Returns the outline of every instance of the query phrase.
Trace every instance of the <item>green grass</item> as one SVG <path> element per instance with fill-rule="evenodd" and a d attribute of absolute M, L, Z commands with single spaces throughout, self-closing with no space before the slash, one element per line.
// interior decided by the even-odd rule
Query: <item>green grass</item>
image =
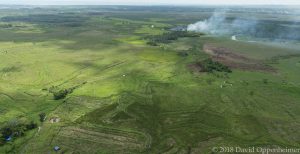
<path fill-rule="evenodd" d="M 170 43 L 159 46 L 149 46 L 143 38 L 149 35 L 161 35 L 171 24 L 180 25 L 196 18 L 200 14 L 205 17 L 208 13 L 190 12 L 185 10 L 183 15 L 173 11 L 165 13 L 122 11 L 98 7 L 97 9 L 106 11 L 89 15 L 89 9 L 58 8 L 67 12 L 61 14 L 46 8 L 42 11 L 36 11 L 34 17 L 22 9 L 6 15 L 11 21 L 4 21 L 0 24 L 17 23 L 25 26 L 22 30 L 0 29 L 0 126 L 13 119 L 21 118 L 38 122 L 40 129 L 27 132 L 25 136 L 0 146 L 0 153 L 55 153 L 52 148 L 57 145 L 62 148 L 61 152 L 72 153 L 186 153 L 211 153 L 211 148 L 218 146 L 239 146 L 244 147 L 255 146 L 266 147 L 270 146 L 293 147 L 300 148 L 299 113 L 300 87 L 299 83 L 300 57 L 280 58 L 271 64 L 270 59 L 277 56 L 299 54 L 298 50 L 257 43 L 236 42 L 228 39 L 205 36 L 190 38 L 181 38 Z M 191 71 L 188 65 L 210 57 L 202 51 L 203 44 L 210 44 L 231 49 L 232 51 L 250 58 L 269 63 L 277 72 L 261 72 L 233 69 L 231 73 L 203 73 Z M 53 94 L 47 90 L 54 85 L 59 90 L 77 87 L 63 99 L 54 101 Z M 39 123 L 39 115 L 44 111 L 48 117 L 44 123 Z M 57 117 L 61 120 L 52 124 L 49 119 Z M 179 56 L 179 52 L 185 52 L 189 56 Z M 185 15 L 190 15 L 191 19 L 184 19 Z M 11 17 L 22 13 L 22 17 Z M 51 14 L 46 17 L 43 11 Z"/>

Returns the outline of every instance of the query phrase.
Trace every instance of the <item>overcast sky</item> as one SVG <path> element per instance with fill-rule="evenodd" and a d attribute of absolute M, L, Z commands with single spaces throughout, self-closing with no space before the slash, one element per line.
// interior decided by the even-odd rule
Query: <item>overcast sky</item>
<path fill-rule="evenodd" d="M 177 5 L 191 5 L 195 4 L 200 5 L 222 5 L 226 4 L 227 5 L 300 5 L 300 0 L 0 0 L 0 4 L 16 4 L 37 5 L 95 5 L 148 5 L 170 4 Z"/>

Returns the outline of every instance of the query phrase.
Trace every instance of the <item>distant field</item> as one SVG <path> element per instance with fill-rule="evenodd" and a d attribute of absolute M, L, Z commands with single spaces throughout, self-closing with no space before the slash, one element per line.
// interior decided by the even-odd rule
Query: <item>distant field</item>
<path fill-rule="evenodd" d="M 32 121 L 38 125 L 32 129 L 19 128 L 26 133 L 20 136 L 11 134 L 7 135 L 0 134 L 0 153 L 55 153 L 53 147 L 60 146 L 60 153 L 163 153 L 212 153 L 212 148 L 223 146 L 300 148 L 300 51 L 296 43 L 291 48 L 288 43 L 282 46 L 264 42 L 256 42 L 234 41 L 226 37 L 215 37 L 201 34 L 170 32 L 171 28 L 189 24 L 209 17 L 215 8 L 147 7 L 74 7 L 68 6 L 47 8 L 0 9 L 0 124 L 1 132 L 8 126 Z M 238 15 L 247 16 L 242 12 L 234 12 L 228 15 L 233 18 Z M 46 113 L 45 122 L 40 120 L 40 113 Z M 270 16 L 258 14 L 261 20 Z M 286 19 L 281 14 L 279 21 Z M 12 141 L 5 141 L 9 135 Z"/>

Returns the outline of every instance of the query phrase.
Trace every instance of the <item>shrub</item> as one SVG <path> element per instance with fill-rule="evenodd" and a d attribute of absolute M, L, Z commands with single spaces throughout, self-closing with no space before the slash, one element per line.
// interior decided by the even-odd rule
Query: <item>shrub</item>
<path fill-rule="evenodd" d="M 40 120 L 40 122 L 44 122 L 46 117 L 46 114 L 45 113 L 41 113 L 39 114 Z"/>
<path fill-rule="evenodd" d="M 3 138 L 5 138 L 13 134 L 13 130 L 9 127 L 6 126 L 6 127 L 1 128 L 1 134 Z"/>
<path fill-rule="evenodd" d="M 149 45 L 154 46 L 158 46 L 158 44 L 157 43 L 153 41 L 150 41 L 146 43 Z"/>
<path fill-rule="evenodd" d="M 268 79 L 263 79 L 263 83 L 266 84 L 268 84 Z"/>
<path fill-rule="evenodd" d="M 183 52 L 178 52 L 177 55 L 181 57 L 187 57 L 189 54 L 187 52 L 181 51 Z"/>
<path fill-rule="evenodd" d="M 5 144 L 5 140 L 3 136 L 2 135 L 1 133 L 0 135 L 0 146 L 4 145 Z"/>
<path fill-rule="evenodd" d="M 54 86 L 50 87 L 48 91 L 53 94 L 55 100 L 58 100 L 66 98 L 67 95 L 72 93 L 74 90 L 87 83 L 86 81 L 80 84 L 81 85 L 76 85 L 76 86 L 65 89 L 59 90 L 57 86 Z"/>
<path fill-rule="evenodd" d="M 26 130 L 31 130 L 37 128 L 37 124 L 32 121 L 28 124 L 26 124 Z"/>
<path fill-rule="evenodd" d="M 179 39 L 177 38 L 186 37 L 197 37 L 201 35 L 202 34 L 198 34 L 185 31 L 175 31 L 171 32 L 165 33 L 161 35 L 148 37 L 149 41 L 146 43 L 149 45 L 156 46 L 160 43 L 171 43 L 169 42 Z"/>
<path fill-rule="evenodd" d="M 71 89 L 63 89 L 65 90 L 61 90 L 57 92 L 55 92 L 53 93 L 55 101 L 56 100 L 64 99 L 68 94 L 69 94 L 73 92 L 73 90 Z"/>
<path fill-rule="evenodd" d="M 201 70 L 199 71 L 203 72 L 207 72 L 211 73 L 215 71 L 220 72 L 225 72 L 230 73 L 232 72 L 229 67 L 222 64 L 218 62 L 216 62 L 211 59 L 208 59 L 204 60 L 198 63 L 198 66 L 200 66 Z"/>
<path fill-rule="evenodd" d="M 8 137 L 20 137 L 25 135 L 25 132 L 33 129 L 37 128 L 37 124 L 35 122 L 31 121 L 30 123 L 26 123 L 15 120 L 13 120 L 8 122 L 1 128 L 0 129 L 0 145 L 5 143 L 5 139 Z"/>

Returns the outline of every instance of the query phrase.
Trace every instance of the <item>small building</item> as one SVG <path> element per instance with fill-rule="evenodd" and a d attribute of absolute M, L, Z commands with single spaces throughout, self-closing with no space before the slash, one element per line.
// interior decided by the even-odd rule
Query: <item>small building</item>
<path fill-rule="evenodd" d="M 13 137 L 9 136 L 5 138 L 5 142 L 6 140 L 7 142 L 12 140 L 12 138 Z"/>
<path fill-rule="evenodd" d="M 60 147 L 59 146 L 55 146 L 54 149 L 54 151 L 59 151 L 60 149 Z"/>
<path fill-rule="evenodd" d="M 52 117 L 52 119 L 51 117 L 49 121 L 52 123 L 58 123 L 60 120 L 60 118 L 56 117 Z"/>

